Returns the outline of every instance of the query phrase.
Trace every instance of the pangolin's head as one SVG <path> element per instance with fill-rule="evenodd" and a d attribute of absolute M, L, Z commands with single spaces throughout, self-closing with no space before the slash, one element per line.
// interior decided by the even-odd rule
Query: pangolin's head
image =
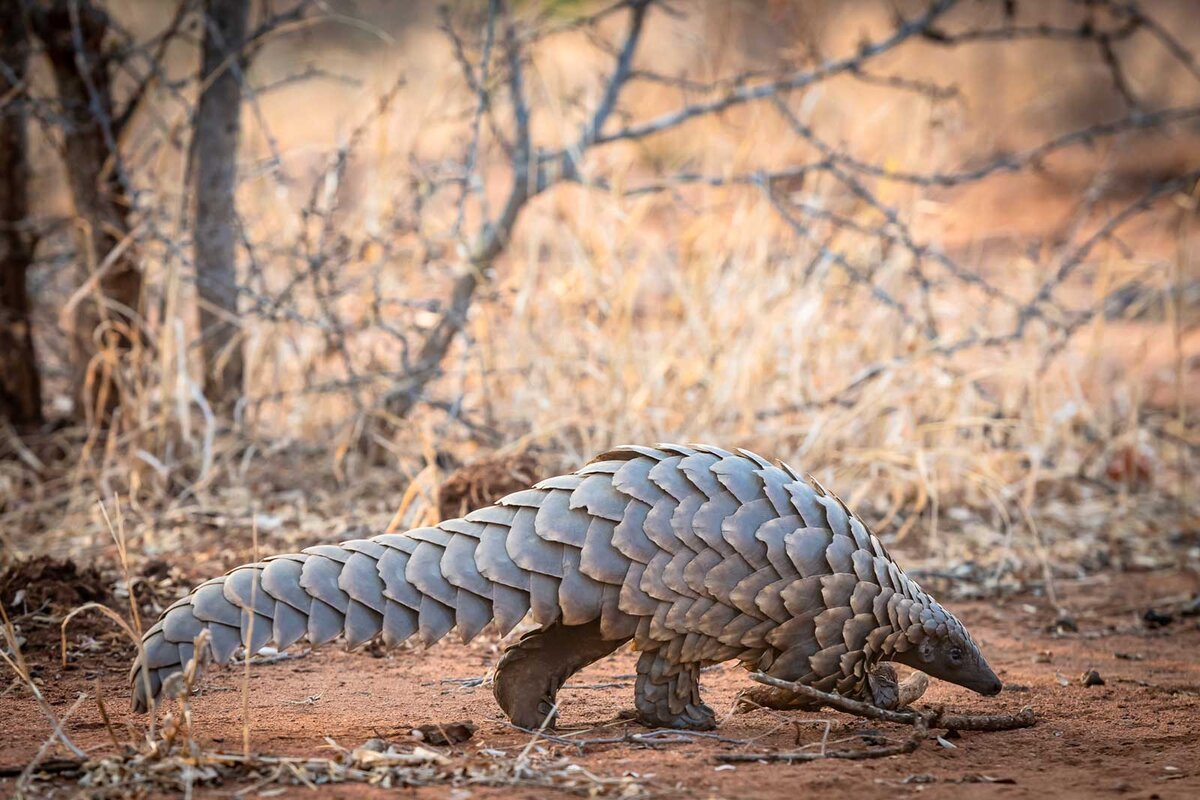
<path fill-rule="evenodd" d="M 994 696 L 1002 690 L 1002 684 L 967 631 L 955 617 L 937 606 L 938 616 L 944 615 L 944 619 L 930 631 L 928 627 L 921 629 L 908 649 L 893 656 L 893 660 L 922 671 L 933 677 L 959 685 L 986 696 Z"/>

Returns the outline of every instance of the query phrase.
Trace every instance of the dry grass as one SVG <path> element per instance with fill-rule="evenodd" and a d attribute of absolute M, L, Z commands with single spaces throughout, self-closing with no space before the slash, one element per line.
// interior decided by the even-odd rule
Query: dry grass
<path fill-rule="evenodd" d="M 443 35 L 417 24 L 389 46 L 372 34 L 325 27 L 307 43 L 322 65 L 360 80 L 360 89 L 315 79 L 262 95 L 248 111 L 241 207 L 250 244 L 244 334 L 250 378 L 239 427 L 226 428 L 204 403 L 194 349 L 190 281 L 179 152 L 156 138 L 185 118 L 178 102 L 164 90 L 129 139 L 129 161 L 151 196 L 141 209 L 147 344 L 116 363 L 125 401 L 113 437 L 68 430 L 23 442 L 5 434 L 18 458 L 0 463 L 0 523 L 9 551 L 97 552 L 109 548 L 94 497 L 121 494 L 133 557 L 165 552 L 212 521 L 246 550 L 257 521 L 270 517 L 269 548 L 388 524 L 408 482 L 445 450 L 466 461 L 502 443 L 539 446 L 551 469 L 568 469 L 614 443 L 689 440 L 745 447 L 798 464 L 835 489 L 909 557 L 935 566 L 975 564 L 978 578 L 1042 578 L 1056 570 L 1158 564 L 1195 525 L 1197 315 L 1180 290 L 1195 274 L 1195 207 L 1182 195 L 1124 229 L 1120 243 L 1101 243 L 1055 294 L 1056 309 L 1087 310 L 1132 278 L 1161 292 L 1147 319 L 1094 317 L 1068 337 L 1037 319 L 1009 339 L 1019 311 L 941 273 L 926 286 L 910 252 L 881 236 L 881 212 L 823 173 L 788 186 L 789 198 L 836 214 L 852 226 L 811 220 L 813 241 L 794 232 L 757 188 L 679 186 L 668 192 L 626 193 L 677 171 L 722 176 L 810 161 L 817 153 L 763 104 L 733 110 L 641 142 L 607 146 L 586 167 L 609 188 L 557 187 L 527 207 L 429 397 L 393 434 L 369 439 L 400 366 L 401 338 L 428 328 L 456 259 L 454 192 L 425 196 L 469 138 L 472 101 Z M 955 168 L 1003 146 L 1019 150 L 1040 141 L 1051 114 L 1020 117 L 1021 97 L 1076 96 L 1096 75 L 1047 44 L 1018 44 L 1001 56 L 1011 97 L 997 110 L 988 100 L 996 63 L 918 42 L 880 63 L 878 72 L 936 79 L 959 89 L 940 99 L 839 77 L 795 100 L 799 115 L 862 160 L 917 171 Z M 1031 171 L 954 191 L 877 181 L 873 189 L 917 234 L 1017 298 L 1033 296 L 1071 249 L 1052 246 L 1066 232 L 1078 243 L 1127 200 L 1115 189 L 1072 216 L 1072 202 L 1125 165 L 1156 156 L 1133 135 L 1095 150 L 1071 149 L 1044 165 L 1054 182 Z M 639 65 L 705 80 L 799 54 L 797 43 L 764 57 L 754 51 L 763 26 L 710 8 L 686 21 L 655 14 Z M 551 145 L 572 138 L 582 120 L 574 100 L 596 96 L 610 57 L 569 33 L 537 45 L 527 72 L 535 140 Z M 871 4 L 812 17 L 824 52 L 845 52 L 858 36 L 887 32 L 888 15 Z M 679 105 L 680 90 L 650 82 L 631 85 L 624 107 L 640 120 Z M 284 41 L 263 53 L 253 77 L 264 85 L 300 70 L 296 51 Z M 493 192 L 507 164 L 495 142 L 483 143 L 479 171 Z M 749 27 L 743 49 L 713 45 L 728 21 Z M 345 172 L 328 171 L 325 152 L 353 142 Z M 1023 65 L 1049 51 L 1064 68 L 1046 72 Z M 972 337 L 1002 341 L 945 352 L 940 346 Z M 907 319 L 879 298 L 879 289 L 914 313 Z M 1134 67 L 1149 75 L 1159 62 L 1139 56 Z M 1003 136 L 989 131 L 995 114 L 1009 123 Z M 1188 138 L 1175 130 L 1171 147 L 1187 152 Z M 933 342 L 921 333 L 927 319 L 939 328 Z M 1191 97 L 1172 87 L 1162 105 Z"/>

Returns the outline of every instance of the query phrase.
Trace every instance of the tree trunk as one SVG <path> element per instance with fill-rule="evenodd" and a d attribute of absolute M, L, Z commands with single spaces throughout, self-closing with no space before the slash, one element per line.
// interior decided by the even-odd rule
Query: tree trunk
<path fill-rule="evenodd" d="M 71 345 L 76 416 L 104 421 L 120 401 L 116 376 L 122 357 L 138 335 L 142 281 L 134 242 L 130 241 L 129 209 L 113 127 L 112 78 L 102 48 L 108 25 L 107 15 L 86 0 L 55 0 L 51 4 L 32 6 L 32 18 L 51 65 L 66 120 L 63 126 L 65 167 L 77 217 L 79 285 L 92 284 L 85 298 L 75 307 Z"/>
<path fill-rule="evenodd" d="M 0 108 L 0 417 L 19 429 L 35 426 L 42 422 L 40 377 L 36 366 L 26 276 L 33 257 L 35 240 L 26 227 L 28 208 L 27 184 L 28 178 L 26 115 L 27 100 L 19 86 L 25 81 L 29 51 L 28 33 L 20 4 L 4 1 L 0 6 L 0 60 L 8 69 L 0 72 L 0 97 L 6 98 Z"/>
<path fill-rule="evenodd" d="M 234 198 L 236 185 L 241 102 L 241 49 L 245 40 L 249 0 L 205 0 L 205 28 L 201 77 L 205 89 L 200 97 L 195 120 L 194 147 L 196 178 L 195 260 L 200 308 L 201 343 L 205 374 L 205 393 L 213 407 L 229 410 L 243 394 L 244 364 L 238 314 L 238 287 L 236 270 L 237 220 Z"/>

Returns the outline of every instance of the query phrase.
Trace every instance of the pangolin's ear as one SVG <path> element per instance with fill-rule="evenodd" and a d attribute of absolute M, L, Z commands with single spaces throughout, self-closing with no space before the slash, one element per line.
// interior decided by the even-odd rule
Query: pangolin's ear
<path fill-rule="evenodd" d="M 919 655 L 921 660 L 927 663 L 933 661 L 935 654 L 935 646 L 932 638 L 925 638 L 920 644 L 918 648 Z"/>

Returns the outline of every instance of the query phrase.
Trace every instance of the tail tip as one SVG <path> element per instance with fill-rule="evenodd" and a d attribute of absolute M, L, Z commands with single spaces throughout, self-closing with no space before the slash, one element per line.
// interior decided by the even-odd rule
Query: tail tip
<path fill-rule="evenodd" d="M 134 713 L 147 713 L 162 691 L 162 679 L 157 670 L 145 669 L 140 658 L 134 662 L 130 674 L 131 708 Z"/>

